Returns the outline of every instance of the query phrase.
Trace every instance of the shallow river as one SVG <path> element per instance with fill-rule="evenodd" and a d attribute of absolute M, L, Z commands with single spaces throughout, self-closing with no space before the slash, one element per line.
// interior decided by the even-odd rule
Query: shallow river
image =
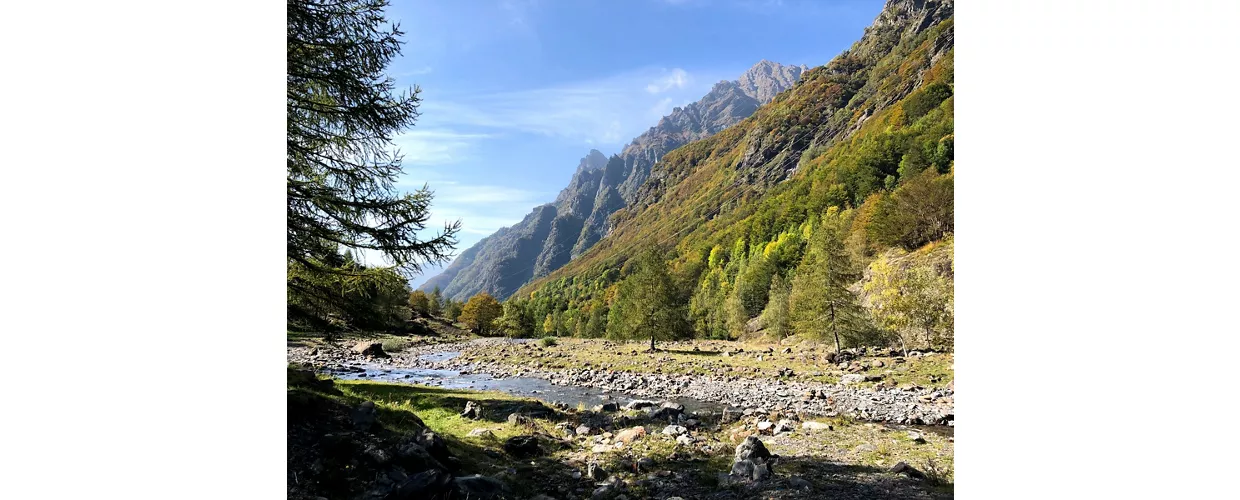
<path fill-rule="evenodd" d="M 444 388 L 498 391 L 520 396 L 533 398 L 549 403 L 560 403 L 573 407 L 583 406 L 589 408 L 610 401 L 618 402 L 622 406 L 635 399 L 646 399 L 615 391 L 608 391 L 587 387 L 554 385 L 544 379 L 529 377 L 506 377 L 500 378 L 480 373 L 463 373 L 457 370 L 418 368 L 399 368 L 359 365 L 364 371 L 333 369 L 328 371 L 333 377 L 349 380 L 363 379 L 408 384 L 417 384 Z M 689 398 L 667 398 L 685 406 L 686 411 L 699 412 L 703 411 L 720 412 L 726 407 L 731 411 L 742 411 L 737 407 Z M 954 428 L 946 426 L 932 426 L 892 425 L 882 424 L 894 428 L 915 428 L 946 436 L 954 436 Z M 440 352 L 419 356 L 421 360 L 433 362 L 447 361 L 459 356 L 460 352 Z"/>

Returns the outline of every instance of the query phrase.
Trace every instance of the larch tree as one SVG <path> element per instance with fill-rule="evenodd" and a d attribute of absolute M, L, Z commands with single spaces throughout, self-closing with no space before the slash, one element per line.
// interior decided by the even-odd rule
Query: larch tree
<path fill-rule="evenodd" d="M 484 291 L 475 295 L 463 306 L 460 317 L 460 322 L 464 323 L 470 330 L 480 334 L 490 333 L 496 327 L 495 320 L 500 318 L 504 314 L 503 306 L 492 296 Z"/>
<path fill-rule="evenodd" d="M 839 235 L 839 228 L 825 222 L 822 227 L 816 229 L 811 237 L 809 249 L 798 267 L 791 289 L 789 304 L 793 325 L 797 332 L 813 336 L 831 335 L 836 345 L 836 353 L 842 350 L 841 336 L 848 337 L 861 333 L 865 326 L 864 321 L 865 313 L 848 287 L 860 278 L 860 274 L 854 270 Z"/>
<path fill-rule="evenodd" d="M 442 292 L 437 284 L 428 298 L 429 302 L 429 306 L 428 310 L 430 315 L 433 317 L 437 317 L 441 315 L 443 311 L 443 301 Z"/>
<path fill-rule="evenodd" d="M 653 248 L 644 252 L 632 265 L 632 271 L 619 283 L 615 301 L 610 310 L 607 325 L 607 336 L 613 339 L 622 340 L 650 338 L 650 351 L 656 351 L 655 340 L 672 340 L 686 336 L 691 330 L 688 318 L 687 305 L 678 296 L 674 281 L 660 252 Z"/>
<path fill-rule="evenodd" d="M 293 305 L 300 296 L 331 297 L 331 292 L 315 285 L 329 280 L 322 276 L 340 276 L 346 288 L 359 289 L 393 269 L 407 276 L 419 273 L 425 264 L 446 261 L 455 245 L 460 222 L 448 223 L 442 231 L 424 238 L 422 232 L 430 218 L 431 191 L 425 186 L 413 193 L 399 193 L 393 185 L 402 171 L 400 153 L 392 145 L 392 136 L 414 124 L 419 102 L 417 87 L 398 93 L 393 80 L 384 74 L 389 62 L 400 53 L 399 26 L 387 23 L 384 13 L 388 0 L 290 0 L 287 4 L 286 114 L 287 132 L 287 257 L 290 268 L 290 317 L 308 312 Z M 342 266 L 333 257 L 344 248 L 381 255 L 390 263 L 390 267 Z"/>

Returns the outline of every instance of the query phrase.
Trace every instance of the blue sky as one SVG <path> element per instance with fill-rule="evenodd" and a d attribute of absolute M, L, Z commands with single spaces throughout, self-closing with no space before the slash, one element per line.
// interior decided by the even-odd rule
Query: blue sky
<path fill-rule="evenodd" d="M 551 201 L 568 182 L 580 160 L 593 147 L 610 156 L 677 106 L 696 101 L 720 80 L 733 80 L 762 58 L 786 64 L 822 65 L 853 43 L 883 7 L 881 0 L 798 1 L 794 0 L 561 0 L 393 0 L 388 18 L 399 22 L 405 34 L 403 53 L 388 69 L 400 86 L 420 86 L 423 101 L 417 125 L 394 139 L 404 156 L 404 175 L 397 188 L 411 190 L 427 183 L 436 194 L 431 212 L 438 228 L 447 220 L 462 220 L 458 253 L 501 227 L 515 223 L 537 205 Z M 415 288 L 437 269 L 411 281 Z"/>

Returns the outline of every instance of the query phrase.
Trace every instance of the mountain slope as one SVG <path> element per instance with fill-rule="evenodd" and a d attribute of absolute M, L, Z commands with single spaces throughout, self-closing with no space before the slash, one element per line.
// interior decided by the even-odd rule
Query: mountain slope
<path fill-rule="evenodd" d="M 804 252 L 806 236 L 825 218 L 839 219 L 847 229 L 849 251 L 861 266 L 877 253 L 898 245 L 910 249 L 951 234 L 952 146 L 952 59 L 954 40 L 952 1 L 891 0 L 858 42 L 826 65 L 801 73 L 799 83 L 732 128 L 669 152 L 633 192 L 626 207 L 612 216 L 609 236 L 562 268 L 523 287 L 513 296 L 535 320 L 549 316 L 569 334 L 598 335 L 599 331 L 584 331 L 596 309 L 608 309 L 616 281 L 624 275 L 624 263 L 650 244 L 662 246 L 693 299 L 699 335 L 720 335 L 719 326 L 710 324 L 725 295 L 747 286 L 755 291 L 745 304 L 746 319 L 755 317 L 764 307 L 772 275 L 791 275 Z M 728 327 L 734 336 L 736 320 Z"/>
<path fill-rule="evenodd" d="M 483 291 L 503 299 L 531 279 L 547 275 L 586 251 L 611 230 L 610 216 L 633 201 L 656 163 L 668 152 L 682 145 L 717 133 L 747 117 L 776 94 L 794 85 L 805 67 L 783 65 L 763 60 L 736 80 L 719 82 L 699 101 L 676 109 L 609 159 L 594 149 L 583 159 L 568 185 L 552 203 L 537 207 L 521 222 L 487 237 L 465 251 L 440 275 L 430 279 L 419 288 L 427 291 L 439 286 L 446 297 L 462 300 Z"/>

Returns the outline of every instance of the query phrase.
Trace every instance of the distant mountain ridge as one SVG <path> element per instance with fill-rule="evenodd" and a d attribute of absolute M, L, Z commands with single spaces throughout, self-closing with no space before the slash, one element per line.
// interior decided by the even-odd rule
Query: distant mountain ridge
<path fill-rule="evenodd" d="M 618 154 L 608 157 L 594 149 L 583 158 L 569 183 L 552 202 L 534 208 L 521 222 L 497 231 L 463 252 L 439 275 L 428 279 L 419 289 L 428 291 L 438 286 L 446 297 L 463 300 L 483 290 L 503 300 L 531 280 L 554 271 L 589 249 L 612 229 L 610 216 L 632 203 L 656 163 L 667 153 L 685 144 L 713 135 L 745 119 L 779 93 L 793 87 L 807 67 L 785 65 L 763 59 L 734 81 L 720 81 L 699 101 L 675 109 L 655 125 L 632 141 Z"/>

